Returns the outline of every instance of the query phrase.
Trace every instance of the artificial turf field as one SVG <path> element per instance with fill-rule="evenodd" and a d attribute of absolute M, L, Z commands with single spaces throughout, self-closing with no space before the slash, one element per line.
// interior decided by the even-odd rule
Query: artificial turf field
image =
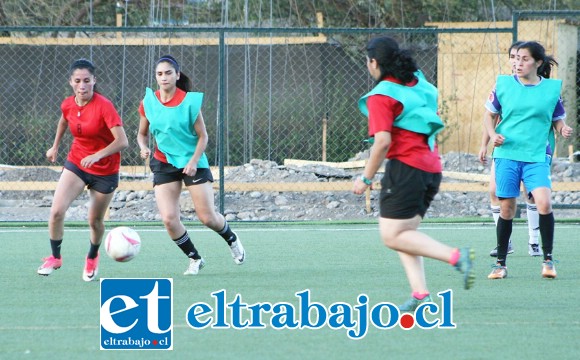
<path fill-rule="evenodd" d="M 513 242 L 516 252 L 508 257 L 508 279 L 491 281 L 486 278 L 494 261 L 488 254 L 495 244 L 495 228 L 490 224 L 425 223 L 421 230 L 452 246 L 472 246 L 476 253 L 476 282 L 473 289 L 466 291 L 462 287 L 459 273 L 446 263 L 425 259 L 428 284 L 436 302 L 441 302 L 435 293 L 453 289 L 453 319 L 457 328 L 424 330 L 417 327 L 405 331 L 399 326 L 386 330 L 370 326 L 366 336 L 358 340 L 349 339 L 345 329 L 272 329 L 191 329 L 184 318 L 191 304 L 202 302 L 214 305 L 213 292 L 226 289 L 228 303 L 238 293 L 247 305 L 262 302 L 299 304 L 295 293 L 307 289 L 311 291 L 311 301 L 328 306 L 339 301 L 356 306 L 358 294 L 368 294 L 370 306 L 380 302 L 403 303 L 411 292 L 396 253 L 384 247 L 379 238 L 376 224 L 341 224 L 329 223 L 307 224 L 285 223 L 231 224 L 242 240 L 247 253 L 246 264 L 239 266 L 235 265 L 225 244 L 216 234 L 198 225 L 187 225 L 191 236 L 207 263 L 197 276 L 187 277 L 182 275 L 188 260 L 169 239 L 161 226 L 137 226 L 143 245 L 138 257 L 127 263 L 116 263 L 102 253 L 99 276 L 105 278 L 173 278 L 173 351 L 99 351 L 100 325 L 100 286 L 98 281 L 86 283 L 80 279 L 88 244 L 87 226 L 66 228 L 63 246 L 63 267 L 46 278 L 35 274 L 41 258 L 50 254 L 46 226 L 15 227 L 9 224 L 0 225 L 0 247 L 3 251 L 0 266 L 0 359 L 133 359 L 229 359 L 492 359 L 577 359 L 580 348 L 580 262 L 578 256 L 580 224 L 573 223 L 556 223 L 555 255 L 558 279 L 550 280 L 540 278 L 541 260 L 527 255 L 527 228 L 522 223 L 514 226 Z"/>

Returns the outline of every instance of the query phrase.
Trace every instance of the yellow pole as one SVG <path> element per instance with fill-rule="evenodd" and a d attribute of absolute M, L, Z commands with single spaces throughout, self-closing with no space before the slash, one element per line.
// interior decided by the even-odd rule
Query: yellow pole
<path fill-rule="evenodd" d="M 122 27 L 123 14 L 119 13 L 116 13 L 116 26 L 118 27 Z M 121 32 L 117 32 L 116 35 L 117 39 L 121 39 L 122 37 Z"/>

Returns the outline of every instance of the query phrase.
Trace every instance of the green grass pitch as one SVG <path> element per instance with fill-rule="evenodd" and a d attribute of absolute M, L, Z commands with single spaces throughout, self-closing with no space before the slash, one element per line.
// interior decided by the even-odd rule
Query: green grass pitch
<path fill-rule="evenodd" d="M 289 302 L 297 305 L 295 293 L 309 288 L 312 300 L 328 306 L 338 301 L 356 305 L 359 293 L 369 295 L 371 305 L 380 302 L 402 303 L 409 296 L 410 290 L 397 254 L 382 245 L 376 224 L 284 224 L 235 224 L 231 225 L 239 235 L 247 251 L 247 262 L 241 266 L 235 265 L 224 241 L 211 231 L 196 224 L 187 225 L 191 236 L 207 263 L 198 276 L 188 277 L 182 275 L 188 260 L 170 240 L 161 226 L 137 227 L 143 243 L 140 255 L 129 263 L 116 263 L 102 253 L 99 276 L 106 278 L 174 278 L 173 316 L 174 338 L 172 351 L 99 351 L 99 282 L 85 283 L 80 279 L 88 244 L 88 232 L 85 226 L 66 229 L 63 245 L 63 267 L 47 277 L 37 276 L 36 271 L 42 257 L 50 254 L 46 227 L 20 227 L 0 226 L 0 359 L 112 359 L 157 359 L 161 358 L 182 359 L 424 359 L 429 358 L 468 359 L 531 359 L 547 357 L 554 359 L 576 359 L 579 350 L 580 316 L 577 306 L 580 295 L 579 226 L 576 222 L 556 224 L 555 254 L 558 279 L 550 280 L 540 278 L 541 260 L 527 255 L 527 227 L 515 224 L 513 238 L 515 253 L 508 257 L 508 279 L 491 281 L 486 278 L 494 261 L 488 254 L 495 244 L 495 229 L 489 224 L 423 224 L 421 229 L 436 239 L 454 246 L 472 246 L 476 252 L 476 284 L 469 292 L 462 289 L 459 273 L 446 263 L 425 259 L 428 286 L 432 294 L 453 288 L 453 318 L 457 329 L 404 330 L 399 327 L 387 330 L 370 327 L 366 336 L 359 340 L 348 339 L 345 329 L 334 330 L 327 327 L 315 330 L 236 329 L 212 329 L 194 330 L 186 324 L 185 313 L 192 303 L 205 302 L 213 306 L 212 292 L 226 289 L 228 303 L 238 293 L 246 304 Z"/>

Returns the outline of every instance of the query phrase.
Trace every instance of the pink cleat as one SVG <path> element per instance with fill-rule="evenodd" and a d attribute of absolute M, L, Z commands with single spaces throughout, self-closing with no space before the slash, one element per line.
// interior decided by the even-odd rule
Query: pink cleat
<path fill-rule="evenodd" d="M 53 271 L 54 270 L 59 269 L 62 265 L 62 257 L 58 259 L 51 255 L 51 256 L 41 259 L 44 261 L 42 265 L 38 268 L 37 273 L 40 275 L 46 276 L 50 275 Z"/>
<path fill-rule="evenodd" d="M 83 272 L 82 279 L 87 282 L 89 282 L 95 280 L 98 273 L 99 255 L 97 255 L 97 257 L 93 259 L 86 258 L 85 266 Z"/>

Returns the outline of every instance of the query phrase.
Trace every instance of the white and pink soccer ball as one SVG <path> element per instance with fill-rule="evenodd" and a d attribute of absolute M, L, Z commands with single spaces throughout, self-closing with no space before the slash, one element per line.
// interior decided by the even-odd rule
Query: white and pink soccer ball
<path fill-rule="evenodd" d="M 105 248 L 107 255 L 117 262 L 125 262 L 129 261 L 139 254 L 141 245 L 141 241 L 137 232 L 129 227 L 122 226 L 111 229 L 105 240 Z"/>

